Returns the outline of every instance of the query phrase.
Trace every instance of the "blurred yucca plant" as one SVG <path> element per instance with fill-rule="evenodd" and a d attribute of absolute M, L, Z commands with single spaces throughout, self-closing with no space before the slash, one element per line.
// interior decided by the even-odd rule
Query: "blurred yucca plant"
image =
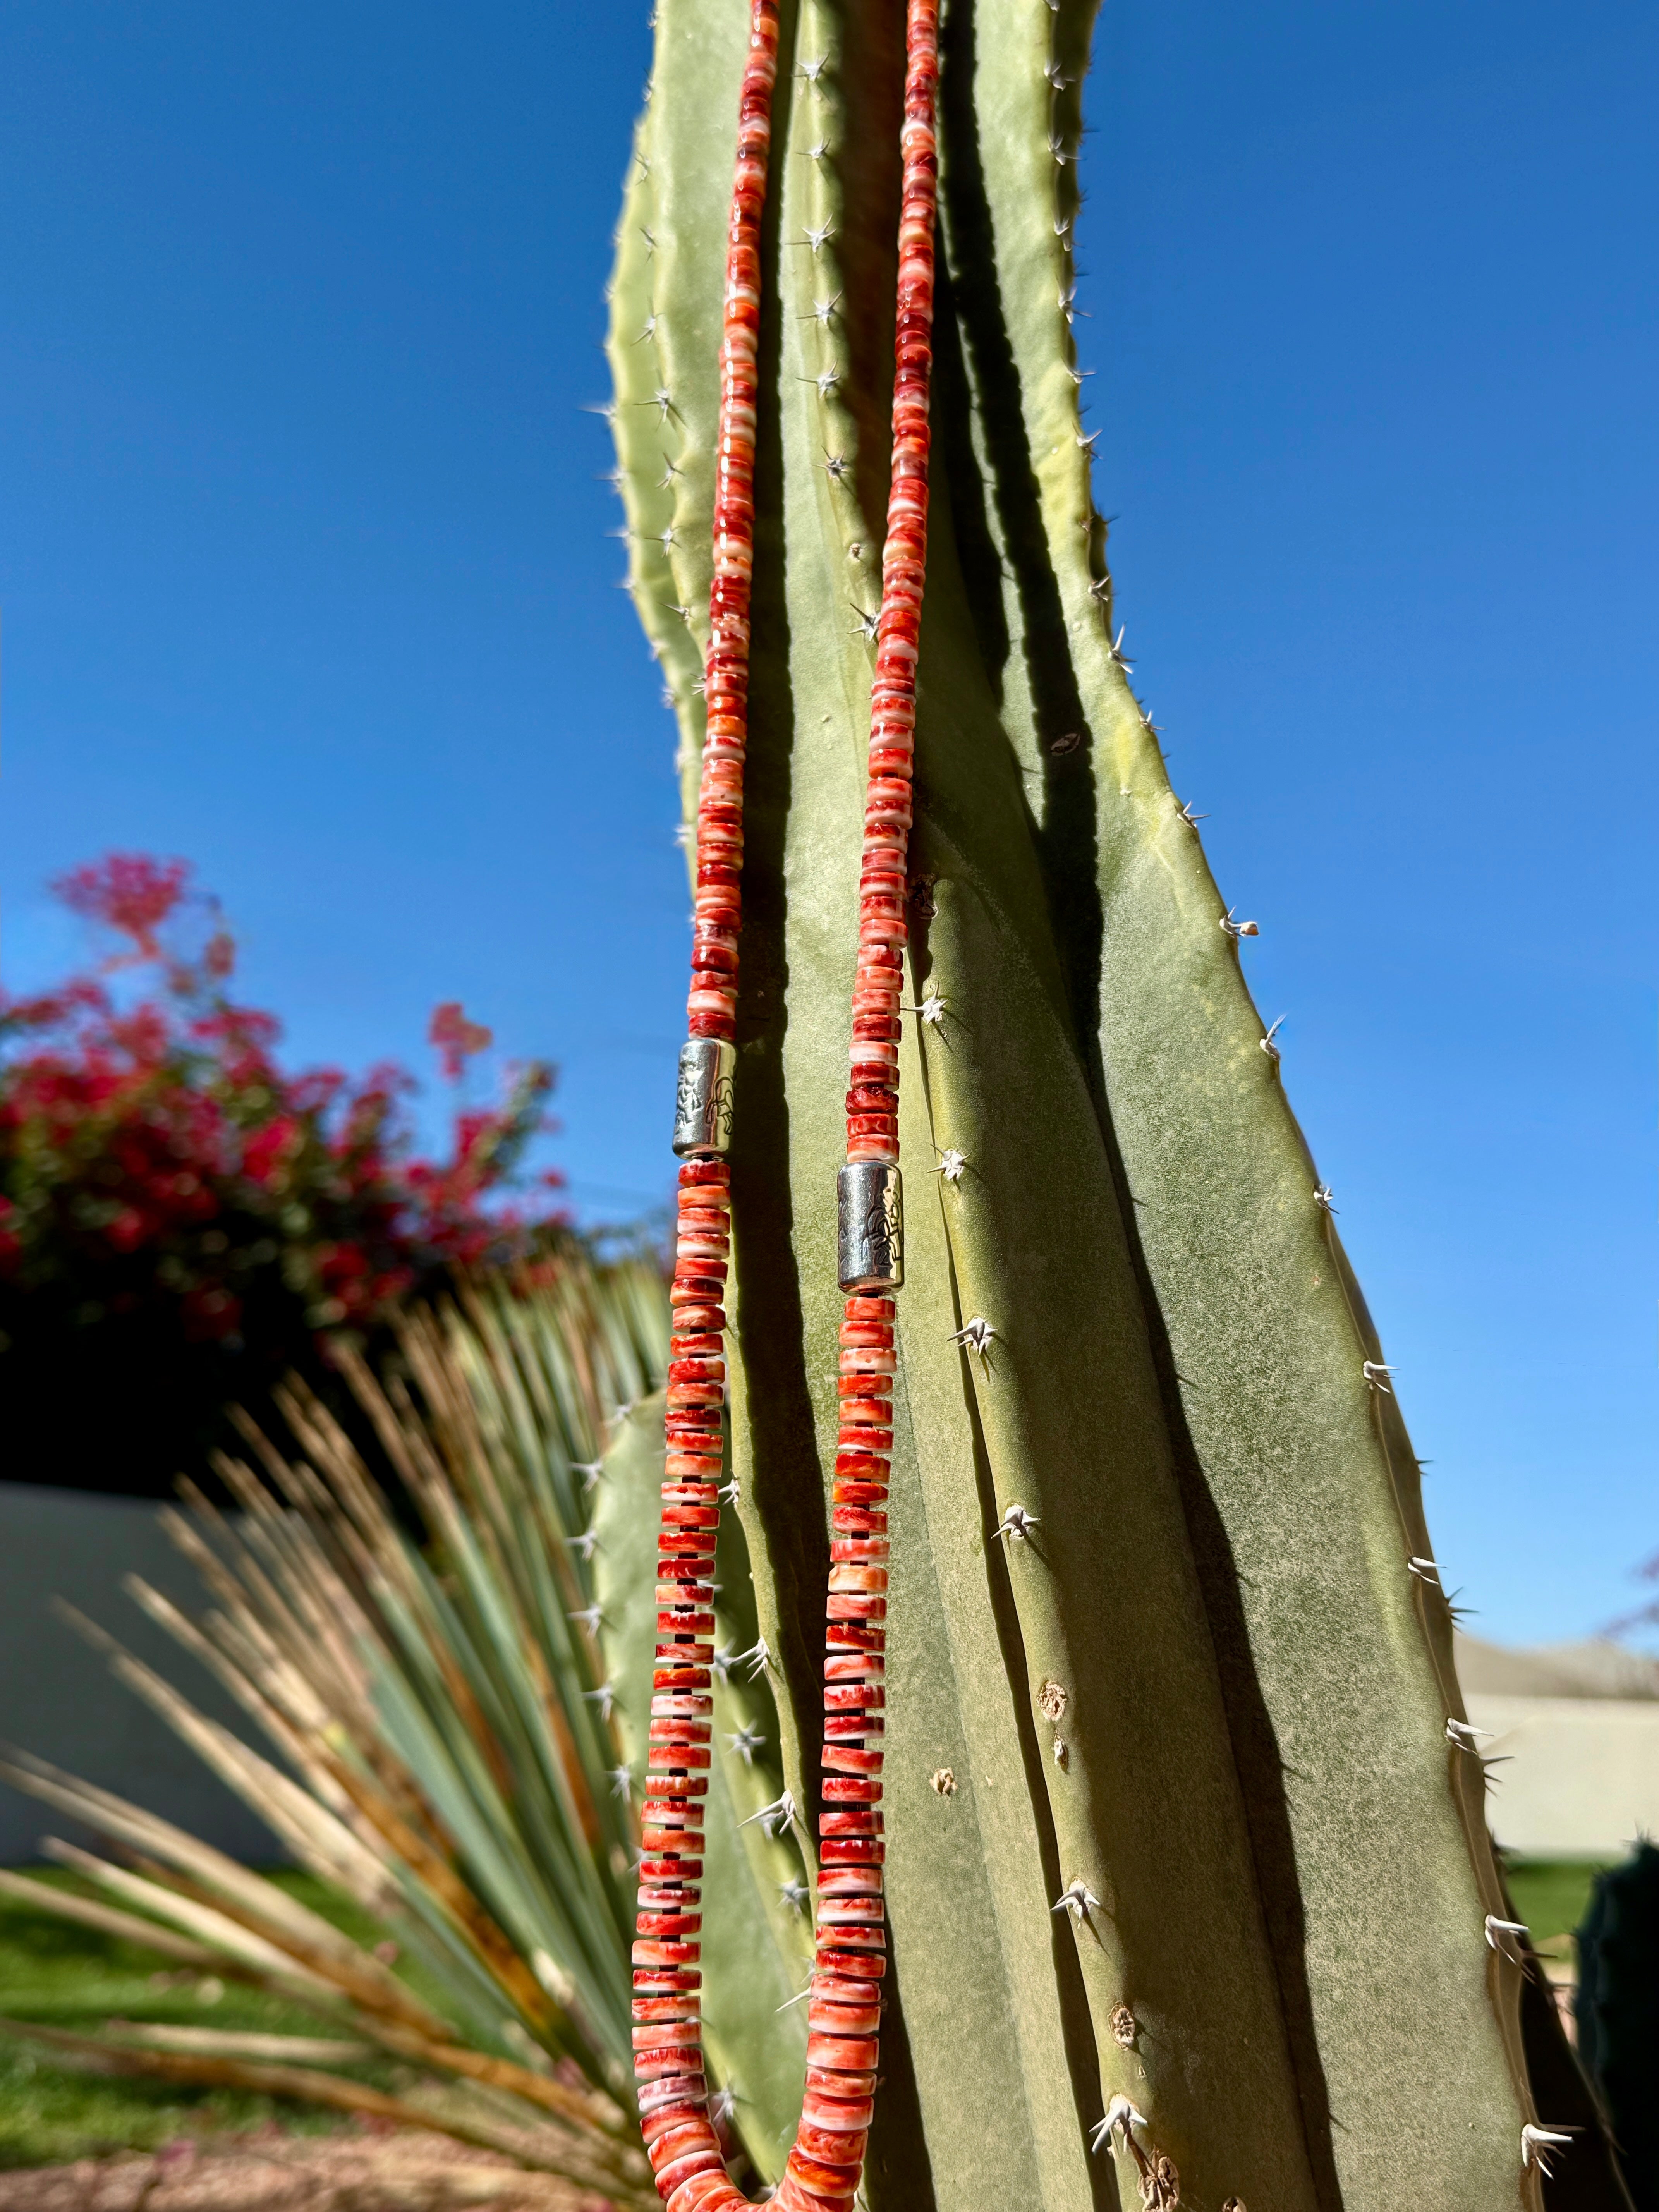
<path fill-rule="evenodd" d="M 669 1307 L 659 1271 L 645 1257 L 600 1267 L 576 1255 L 530 1283 L 485 1278 L 440 1311 L 416 1309 L 399 1324 L 397 1367 L 379 1377 L 347 1346 L 338 1360 L 423 1527 L 412 1533 L 334 1417 L 299 1385 L 281 1395 L 294 1446 L 285 1453 L 244 1419 L 249 1459 L 219 1468 L 241 1512 L 227 1517 L 192 1490 L 168 1522 L 216 1601 L 198 1621 L 135 1577 L 136 1600 L 222 1681 L 278 1755 L 264 1758 L 88 1622 L 119 1680 L 149 1702 L 269 1824 L 294 1858 L 375 1917 L 422 1966 L 430 2004 L 376 1956 L 267 1881 L 163 1820 L 26 1754 L 0 1767 L 6 1779 L 108 1839 L 102 1855 L 53 1839 L 50 1855 L 86 1878 L 77 1895 L 13 1874 L 0 1877 L 9 1895 L 309 2007 L 328 2021 L 333 2041 L 118 2025 L 92 2039 L 5 2022 L 84 2066 L 258 2089 L 448 2130 L 629 2207 L 657 2202 L 634 2123 L 629 2002 L 636 1838 L 623 1717 L 600 1641 L 603 1574 L 623 1609 L 650 1602 L 654 1501 Z M 764 1680 L 738 1684 L 740 1772 L 763 1798 L 769 1785 Z M 417 2096 L 387 2094 L 327 2062 L 391 2053 L 432 2085 Z M 793 1845 L 763 1820 L 754 1840 L 763 1875 L 793 1897 Z M 763 2171 L 777 2117 L 745 2099 Z M 617 1493 L 602 1565 L 590 1505 L 608 1490 Z M 762 1913 L 753 1932 L 781 1968 Z"/>

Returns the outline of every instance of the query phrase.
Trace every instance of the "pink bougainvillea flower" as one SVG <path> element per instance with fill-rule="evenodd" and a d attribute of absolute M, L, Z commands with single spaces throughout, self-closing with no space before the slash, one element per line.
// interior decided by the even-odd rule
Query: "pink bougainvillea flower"
<path fill-rule="evenodd" d="M 553 1071 L 536 1064 L 509 1070 L 507 1103 L 458 1115 L 447 1158 L 414 1158 L 403 1102 L 416 1086 L 405 1069 L 388 1063 L 352 1078 L 336 1067 L 289 1073 L 277 1060 L 281 1026 L 270 1013 L 232 1002 L 224 990 L 234 951 L 211 900 L 191 890 L 186 864 L 116 854 L 70 872 L 58 889 L 75 910 L 121 932 L 132 949 L 108 966 L 143 966 L 147 994 L 118 1006 L 103 981 L 85 975 L 32 998 L 0 1000 L 0 1284 L 26 1301 L 0 1327 L 46 1328 L 49 1314 L 94 1316 L 171 1311 L 185 1341 L 240 1340 L 252 1316 L 286 1313 L 281 1328 L 374 1325 L 404 1294 L 435 1288 L 456 1268 L 533 1255 L 538 1236 L 562 1218 L 542 1207 L 526 1216 L 502 1204 L 528 1142 L 550 1126 L 542 1109 Z M 453 1077 L 492 1040 L 454 1001 L 436 1010 L 431 1033 Z M 206 942 L 195 925 L 204 907 L 216 920 Z"/>
<path fill-rule="evenodd" d="M 159 929 L 184 899 L 191 870 L 188 863 L 179 859 L 161 863 L 149 855 L 111 854 L 100 861 L 82 865 L 55 880 L 52 890 L 73 911 L 103 923 L 131 939 L 135 951 L 122 957 L 124 962 L 160 958 Z"/>
<path fill-rule="evenodd" d="M 488 1049 L 494 1039 L 491 1029 L 467 1019 L 459 1001 L 442 1002 L 434 1011 L 428 1030 L 428 1042 L 441 1052 L 445 1076 L 451 1080 L 459 1079 L 465 1059 Z"/>

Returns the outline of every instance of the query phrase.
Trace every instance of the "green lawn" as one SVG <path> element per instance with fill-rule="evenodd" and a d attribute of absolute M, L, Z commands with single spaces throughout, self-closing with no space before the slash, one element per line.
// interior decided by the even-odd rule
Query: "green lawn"
<path fill-rule="evenodd" d="M 1512 1859 L 1506 1861 L 1507 1879 L 1518 1917 L 1528 1924 L 1534 1945 L 1540 1948 L 1575 1930 L 1583 1920 L 1598 1863 Z"/>
<path fill-rule="evenodd" d="M 311 2034 L 331 2033 L 315 2016 L 237 1984 L 204 1983 L 194 1974 L 172 1972 L 143 1949 L 0 1897 L 0 2014 L 84 2033 L 114 2018 Z M 126 2149 L 155 2148 L 181 2134 L 246 2129 L 271 2119 L 296 2132 L 323 2132 L 346 2124 L 339 2117 L 265 2096 L 79 2074 L 54 2062 L 49 2052 L 0 2038 L 0 2169 L 44 2164 Z M 382 1931 L 307 1875 L 286 1871 L 276 1877 L 283 1887 L 360 1940 L 373 1943 Z M 386 2087 L 407 2078 L 398 2068 L 353 2068 L 350 2071 Z M 32 1867 L 27 1874 L 55 1886 L 79 1887 L 69 1875 Z"/>

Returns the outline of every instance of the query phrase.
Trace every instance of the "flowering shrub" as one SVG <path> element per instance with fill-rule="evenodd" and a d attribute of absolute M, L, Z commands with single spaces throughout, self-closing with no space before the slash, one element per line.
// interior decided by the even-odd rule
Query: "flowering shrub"
<path fill-rule="evenodd" d="M 398 1067 L 379 1066 L 354 1080 L 336 1068 L 287 1073 L 276 1060 L 279 1024 L 231 997 L 235 949 L 212 901 L 192 890 L 187 865 L 118 854 L 72 872 L 54 890 L 110 937 L 113 948 L 97 969 L 33 998 L 0 999 L 0 1396 L 8 1413 L 47 1368 L 86 1395 L 134 1364 L 175 1389 L 180 1360 L 215 1405 L 294 1364 L 312 1364 L 311 1333 L 342 1324 L 371 1331 L 403 1293 L 434 1289 L 453 1270 L 525 1255 L 560 1218 L 504 1202 L 527 1144 L 544 1123 L 552 1071 L 538 1063 L 516 1072 L 502 1107 L 457 1111 L 447 1159 L 414 1157 L 402 1104 L 413 1082 Z M 453 1003 L 436 1009 L 429 1035 L 453 1082 L 492 1036 Z M 58 1479 L 12 1460 L 14 1474 Z"/>

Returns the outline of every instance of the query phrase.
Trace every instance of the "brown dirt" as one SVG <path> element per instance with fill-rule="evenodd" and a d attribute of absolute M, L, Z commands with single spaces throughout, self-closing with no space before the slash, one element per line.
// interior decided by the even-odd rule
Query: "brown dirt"
<path fill-rule="evenodd" d="M 604 2199 L 580 2194 L 550 2177 L 528 2174 L 500 2158 L 422 2131 L 352 2132 L 328 2137 L 299 2137 L 270 2124 L 246 2136 L 178 2140 L 155 2153 L 78 2161 L 66 2166 L 0 2172 L 0 2212 L 607 2212 Z"/>

